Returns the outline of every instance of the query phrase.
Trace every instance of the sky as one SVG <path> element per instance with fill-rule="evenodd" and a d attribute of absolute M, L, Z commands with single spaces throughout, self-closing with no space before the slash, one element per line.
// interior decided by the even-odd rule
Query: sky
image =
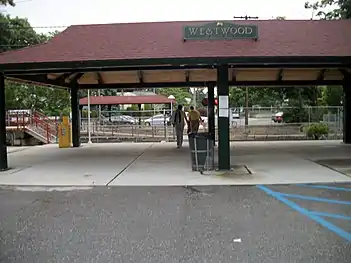
<path fill-rule="evenodd" d="M 132 22 L 171 21 L 212 20 L 216 21 L 221 20 L 231 20 L 235 16 L 258 16 L 260 20 L 270 19 L 280 16 L 284 16 L 288 19 L 311 19 L 313 11 L 304 9 L 304 4 L 306 0 L 224 0 L 220 1 L 190 0 L 163 1 L 159 0 L 48 0 L 16 0 L 17 3 L 15 7 L 9 7 L 1 8 L 1 11 L 10 14 L 11 16 L 26 17 L 33 27 L 67 26 L 77 24 L 125 23 Z M 47 32 L 57 30 L 62 31 L 64 27 L 57 28 L 35 28 L 39 32 Z"/>

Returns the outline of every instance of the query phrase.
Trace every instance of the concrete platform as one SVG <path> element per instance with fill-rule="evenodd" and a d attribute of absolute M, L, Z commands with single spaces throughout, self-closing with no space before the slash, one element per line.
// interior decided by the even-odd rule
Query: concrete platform
<path fill-rule="evenodd" d="M 0 185 L 43 186 L 91 186 L 146 185 L 154 186 L 161 185 L 241 185 L 274 184 L 342 182 L 351 182 L 351 177 L 316 163 L 315 160 L 341 158 L 345 159 L 351 156 L 351 147 L 344 145 L 339 141 L 293 141 L 291 142 L 236 142 L 232 144 L 232 164 L 240 166 L 246 165 L 252 173 L 251 175 L 221 176 L 217 173 L 212 173 L 205 175 L 191 171 L 190 154 L 187 145 L 180 149 L 176 149 L 174 143 L 142 143 L 86 144 L 79 148 L 60 149 L 55 145 L 28 147 L 21 150 L 13 150 L 9 155 L 9 164 L 12 169 L 0 173 Z"/>

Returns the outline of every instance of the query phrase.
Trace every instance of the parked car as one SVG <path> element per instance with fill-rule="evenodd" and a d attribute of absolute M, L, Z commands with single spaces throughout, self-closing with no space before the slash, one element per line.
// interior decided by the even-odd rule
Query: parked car
<path fill-rule="evenodd" d="M 231 109 L 231 119 L 240 119 L 240 109 L 238 108 L 235 108 Z"/>
<path fill-rule="evenodd" d="M 161 126 L 166 125 L 164 124 L 170 125 L 170 116 L 162 114 L 159 114 L 144 120 L 144 124 L 147 126 Z"/>
<path fill-rule="evenodd" d="M 120 115 L 118 116 L 111 116 L 110 120 L 108 117 L 107 119 L 107 117 L 101 120 L 101 125 L 109 125 L 107 124 L 114 125 L 131 125 L 138 124 L 138 120 L 132 117 L 133 116 L 125 115 Z"/>
<path fill-rule="evenodd" d="M 280 123 L 283 122 L 283 112 L 280 112 L 276 113 L 276 114 L 272 116 L 272 120 L 276 123 L 276 122 Z"/>
<path fill-rule="evenodd" d="M 138 119 L 133 117 L 129 115 L 122 115 L 123 117 L 124 118 L 131 121 L 131 123 L 136 124 L 140 123 L 139 122 L 139 120 Z"/>

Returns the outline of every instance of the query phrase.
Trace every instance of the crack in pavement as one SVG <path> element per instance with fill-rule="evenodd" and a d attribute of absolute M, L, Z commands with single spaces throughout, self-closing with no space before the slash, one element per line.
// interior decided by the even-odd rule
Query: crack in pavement
<path fill-rule="evenodd" d="M 109 184 L 110 184 L 119 176 L 124 172 L 132 165 L 141 157 L 143 156 L 148 149 L 153 148 L 151 147 L 155 144 L 152 144 L 148 147 L 138 155 L 129 163 L 117 174 L 104 186 L 109 186 Z"/>

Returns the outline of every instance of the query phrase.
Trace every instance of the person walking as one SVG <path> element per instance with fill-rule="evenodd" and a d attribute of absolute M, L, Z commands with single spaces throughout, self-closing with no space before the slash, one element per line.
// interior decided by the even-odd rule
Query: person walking
<path fill-rule="evenodd" d="M 174 127 L 176 132 L 177 144 L 177 148 L 179 148 L 182 146 L 183 142 L 183 135 L 185 124 L 185 122 L 188 122 L 185 114 L 183 110 L 183 109 L 182 105 L 178 105 L 177 109 L 173 114 L 172 119 L 172 123 Z"/>
<path fill-rule="evenodd" d="M 198 110 L 194 109 L 193 105 L 192 107 L 191 105 L 190 110 L 188 116 L 189 118 L 190 128 L 191 126 L 190 131 L 192 134 L 196 134 L 198 132 L 199 128 L 200 122 L 202 122 L 201 116 Z"/>

